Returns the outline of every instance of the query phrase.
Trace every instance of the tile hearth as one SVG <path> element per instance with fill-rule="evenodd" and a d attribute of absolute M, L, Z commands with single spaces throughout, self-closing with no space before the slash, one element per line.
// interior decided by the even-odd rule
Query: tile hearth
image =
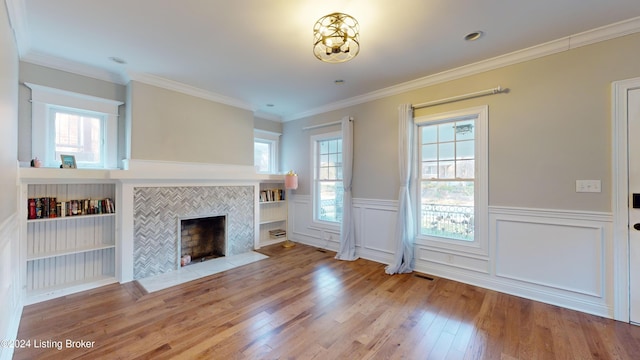
<path fill-rule="evenodd" d="M 175 271 L 170 272 L 137 280 L 140 285 L 149 293 L 161 290 L 184 283 L 231 269 L 268 258 L 268 256 L 253 251 L 245 253 L 218 258 L 199 263 L 192 264 L 181 268 Z"/>

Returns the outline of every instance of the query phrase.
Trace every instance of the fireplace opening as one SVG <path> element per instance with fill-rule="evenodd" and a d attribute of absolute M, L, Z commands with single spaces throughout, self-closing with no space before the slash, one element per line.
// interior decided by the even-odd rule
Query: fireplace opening
<path fill-rule="evenodd" d="M 180 222 L 180 262 L 182 266 L 225 256 L 226 242 L 226 216 L 215 216 L 181 219 Z"/>

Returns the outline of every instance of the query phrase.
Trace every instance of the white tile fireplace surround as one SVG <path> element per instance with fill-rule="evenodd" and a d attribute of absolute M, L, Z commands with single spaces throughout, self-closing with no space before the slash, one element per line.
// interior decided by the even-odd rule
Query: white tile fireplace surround
<path fill-rule="evenodd" d="M 179 235 L 180 219 L 221 214 L 226 215 L 226 243 L 225 256 L 233 256 L 254 250 L 258 245 L 258 193 L 260 181 L 282 180 L 283 175 L 256 175 L 254 166 L 187 163 L 141 160 L 131 160 L 124 166 L 128 170 L 113 171 L 110 176 L 120 184 L 117 189 L 120 222 L 118 229 L 120 242 L 117 251 L 116 277 L 121 283 L 171 272 L 180 268 L 179 257 Z"/>
<path fill-rule="evenodd" d="M 164 187 L 134 187 L 134 279 L 139 279 L 172 271 L 179 268 L 179 242 L 180 220 L 184 218 L 206 217 L 212 214 L 227 214 L 227 242 L 225 254 L 229 256 L 252 251 L 254 244 L 254 186 L 166 186 Z"/>

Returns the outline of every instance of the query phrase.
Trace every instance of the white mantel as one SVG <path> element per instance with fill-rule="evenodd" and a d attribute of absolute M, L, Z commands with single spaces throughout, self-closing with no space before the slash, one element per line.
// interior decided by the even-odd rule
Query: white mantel
<path fill-rule="evenodd" d="M 49 168 L 19 168 L 20 179 L 21 183 L 36 183 L 59 182 L 67 183 L 94 182 L 103 182 L 108 180 L 124 182 L 134 182 L 139 181 L 144 182 L 173 181 L 179 182 L 236 181 L 283 181 L 285 175 L 279 174 L 256 174 L 254 166 L 246 165 L 198 163 L 149 160 L 123 160 L 124 169 L 71 169 Z"/>

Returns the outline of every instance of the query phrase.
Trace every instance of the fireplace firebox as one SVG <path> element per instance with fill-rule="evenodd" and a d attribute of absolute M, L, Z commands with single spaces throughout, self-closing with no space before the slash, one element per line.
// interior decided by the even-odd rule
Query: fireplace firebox
<path fill-rule="evenodd" d="M 181 218 L 179 222 L 179 259 L 178 263 L 185 265 L 189 263 L 200 262 L 225 256 L 226 252 L 227 237 L 226 226 L 226 215 L 214 215 L 201 217 Z M 190 260 L 185 262 L 185 258 Z"/>

